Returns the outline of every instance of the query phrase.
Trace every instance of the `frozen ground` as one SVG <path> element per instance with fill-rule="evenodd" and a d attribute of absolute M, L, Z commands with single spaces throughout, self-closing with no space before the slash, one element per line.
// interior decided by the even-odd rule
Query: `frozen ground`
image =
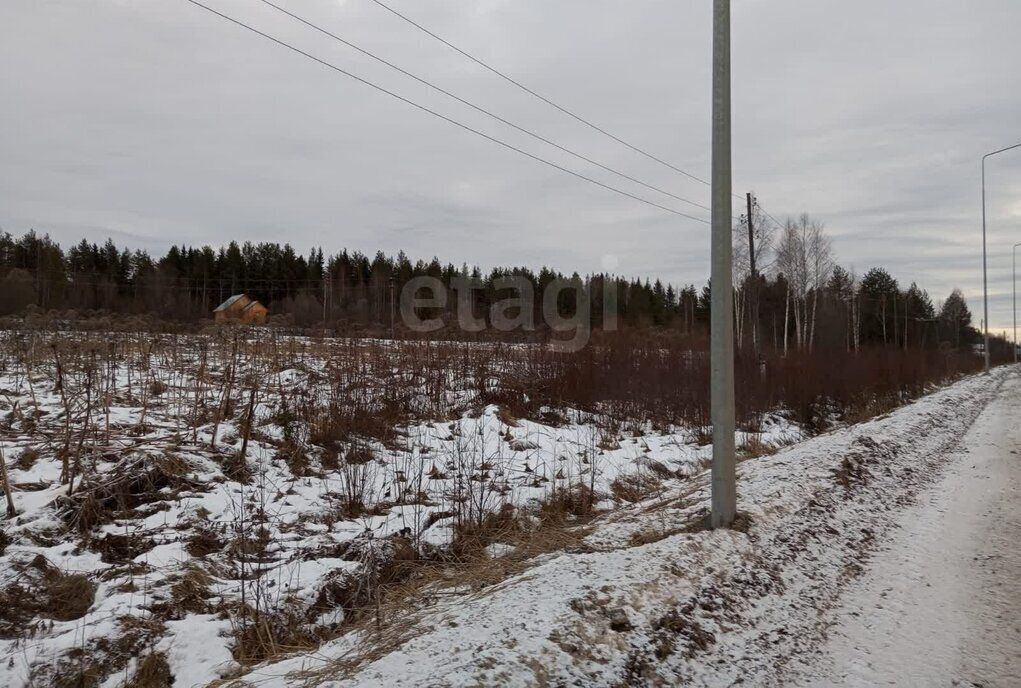
<path fill-rule="evenodd" d="M 972 377 L 881 418 L 812 439 L 768 457 L 746 461 L 738 468 L 743 530 L 707 532 L 698 529 L 708 498 L 705 474 L 652 500 L 615 513 L 590 530 L 572 551 L 540 557 L 528 569 L 499 584 L 462 594 L 437 596 L 382 633 L 351 634 L 323 646 L 314 656 L 295 657 L 247 674 L 237 685 L 421 686 L 532 685 L 852 685 L 1017 685 L 1018 660 L 1018 431 L 1016 426 L 1021 388 L 1018 372 L 1000 368 L 990 377 Z"/>

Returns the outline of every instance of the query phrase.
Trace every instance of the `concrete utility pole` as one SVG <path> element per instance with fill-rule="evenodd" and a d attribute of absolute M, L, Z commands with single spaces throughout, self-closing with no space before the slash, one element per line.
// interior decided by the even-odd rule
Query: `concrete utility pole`
<path fill-rule="evenodd" d="M 1017 243 L 1012 247 L 1013 259 L 1012 283 L 1013 289 L 1013 334 L 1014 364 L 1018 363 L 1017 317 L 1017 290 L 1016 259 L 1017 249 L 1021 243 Z"/>
<path fill-rule="evenodd" d="M 730 0 L 714 0 L 713 39 L 713 72 L 711 208 L 712 231 L 711 254 L 711 325 L 710 354 L 711 376 L 711 417 L 713 428 L 713 454 L 711 474 L 712 492 L 709 528 L 720 528 L 732 525 L 736 514 L 734 366 L 734 349 L 732 283 L 732 205 L 730 77 Z"/>
<path fill-rule="evenodd" d="M 985 370 L 988 374 L 990 368 L 990 359 L 988 323 L 989 323 L 988 300 L 987 261 L 986 243 L 985 172 L 985 165 L 986 159 L 994 155 L 1021 147 L 1021 142 L 989 153 L 982 157 L 982 200 L 983 264 L 984 310 L 983 328 L 984 334 L 984 346 Z"/>

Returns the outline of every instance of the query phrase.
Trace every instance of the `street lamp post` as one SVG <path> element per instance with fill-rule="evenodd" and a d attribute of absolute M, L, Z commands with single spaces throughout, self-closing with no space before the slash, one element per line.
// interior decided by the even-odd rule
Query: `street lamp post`
<path fill-rule="evenodd" d="M 1012 293 L 1013 301 L 1013 341 L 1014 355 L 1013 357 L 1015 365 L 1018 361 L 1017 319 L 1017 284 L 1016 267 L 1017 249 L 1021 244 L 1020 242 L 1013 245 L 1012 256 L 1013 260 L 1012 265 L 1012 285 L 1013 289 Z"/>
<path fill-rule="evenodd" d="M 985 370 L 988 374 L 990 367 L 989 332 L 988 286 L 987 269 L 986 234 L 985 181 L 985 160 L 991 156 L 1021 147 L 1021 142 L 989 153 L 982 157 L 982 219 L 983 241 L 983 279 L 984 301 L 984 344 Z"/>

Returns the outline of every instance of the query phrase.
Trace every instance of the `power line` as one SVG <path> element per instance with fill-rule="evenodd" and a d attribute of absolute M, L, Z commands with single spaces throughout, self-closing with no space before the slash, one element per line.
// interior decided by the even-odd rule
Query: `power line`
<path fill-rule="evenodd" d="M 379 0 L 371 0 L 376 4 L 472 61 L 529 94 L 553 107 L 563 113 L 632 150 L 685 176 L 706 186 L 711 186 L 710 182 L 679 168 L 655 155 L 644 150 L 624 140 L 566 108 L 547 98 L 441 37 L 425 27 Z"/>
<path fill-rule="evenodd" d="M 776 224 L 778 228 L 782 230 L 784 227 L 784 225 L 775 219 L 761 204 L 756 197 L 755 202 L 755 206 L 759 208 L 766 216 Z"/>
<path fill-rule="evenodd" d="M 710 224 L 706 220 L 676 210 L 609 185 L 540 157 L 453 119 L 330 63 L 230 16 L 212 8 L 196 0 L 185 0 L 190 3 L 240 27 L 245 29 L 324 66 L 458 127 L 527 157 L 605 189 L 667 212 L 705 224 Z"/>
<path fill-rule="evenodd" d="M 554 147 L 575 157 L 609 172 L 647 188 L 698 208 L 709 211 L 710 207 L 677 195 L 598 162 L 508 120 L 431 82 L 412 73 L 383 58 L 280 6 L 269 0 L 259 0 L 267 5 L 305 25 L 415 80 L 516 130 Z"/>

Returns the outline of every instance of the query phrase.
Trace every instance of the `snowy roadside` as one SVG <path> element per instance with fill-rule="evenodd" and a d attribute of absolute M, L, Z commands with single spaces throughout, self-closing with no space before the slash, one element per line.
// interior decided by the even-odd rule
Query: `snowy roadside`
<path fill-rule="evenodd" d="M 918 503 L 897 516 L 897 530 L 869 563 L 868 572 L 848 591 L 824 642 L 815 655 L 793 663 L 783 684 L 808 686 L 925 685 L 952 685 L 964 687 L 1021 686 L 1021 466 L 1021 380 L 1016 376 L 978 419 L 950 458 L 942 478 L 919 496 Z"/>
<path fill-rule="evenodd" d="M 1005 381 L 1016 391 L 1019 375 L 1008 369 L 997 369 L 990 377 L 974 376 L 880 418 L 814 438 L 772 456 L 747 461 L 739 467 L 739 507 L 746 515 L 747 532 L 692 532 L 709 500 L 705 474 L 671 493 L 611 515 L 593 530 L 579 551 L 542 556 L 528 570 L 494 587 L 464 596 L 443 596 L 435 603 L 410 613 L 400 638 L 383 652 L 371 638 L 350 634 L 324 646 L 313 656 L 294 657 L 243 676 L 239 685 L 496 685 L 577 684 L 728 685 L 740 680 L 753 685 L 776 684 L 792 658 L 809 656 L 819 645 L 843 591 L 861 575 L 867 560 L 895 526 L 895 513 L 909 506 L 922 489 L 936 481 L 955 447 Z"/>

